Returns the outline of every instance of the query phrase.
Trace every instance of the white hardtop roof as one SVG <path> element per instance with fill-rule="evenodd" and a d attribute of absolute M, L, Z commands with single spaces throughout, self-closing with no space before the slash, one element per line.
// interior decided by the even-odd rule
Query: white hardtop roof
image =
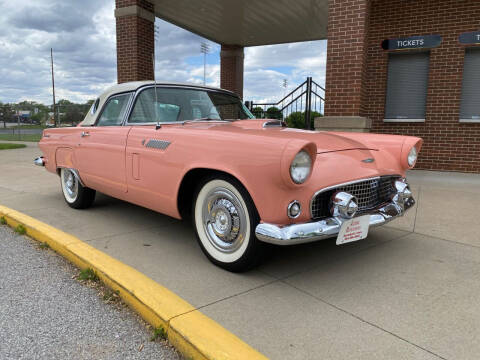
<path fill-rule="evenodd" d="M 98 109 L 102 108 L 106 100 L 111 96 L 116 94 L 125 92 L 134 91 L 142 87 L 151 85 L 164 86 L 172 86 L 189 87 L 199 89 L 212 90 L 225 92 L 235 96 L 237 96 L 235 93 L 225 90 L 218 88 L 201 85 L 193 83 L 185 83 L 158 81 L 156 83 L 152 80 L 148 80 L 142 81 L 127 82 L 119 84 L 114 85 L 109 88 L 102 93 L 98 98 L 99 102 L 98 105 Z M 86 115 L 84 119 L 81 123 L 82 126 L 89 126 L 94 124 L 97 116 L 98 115 L 98 111 L 92 114 L 90 109 Z"/>
<path fill-rule="evenodd" d="M 193 83 L 185 83 L 173 82 L 157 81 L 156 83 L 152 80 L 148 80 L 144 81 L 139 81 L 127 82 L 119 84 L 114 85 L 109 88 L 100 96 L 101 100 L 107 98 L 112 95 L 118 93 L 130 91 L 134 91 L 141 87 L 146 86 L 152 85 L 165 86 L 174 86 L 191 87 L 209 90 L 213 90 L 227 92 L 235 95 L 234 93 L 227 90 L 222 89 Z"/>

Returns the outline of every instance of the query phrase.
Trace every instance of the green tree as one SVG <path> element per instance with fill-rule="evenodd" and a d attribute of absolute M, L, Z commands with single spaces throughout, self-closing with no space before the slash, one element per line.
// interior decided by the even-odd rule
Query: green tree
<path fill-rule="evenodd" d="M 265 117 L 271 119 L 277 119 L 281 120 L 283 119 L 283 115 L 279 108 L 275 107 L 271 107 L 269 108 L 268 108 L 265 114 Z"/>
<path fill-rule="evenodd" d="M 87 103 L 83 104 L 74 103 L 62 98 L 56 105 L 58 109 L 58 113 L 61 114 L 60 119 L 60 123 L 67 124 L 75 125 L 82 121 L 91 104 L 94 100 L 89 100 Z"/>
<path fill-rule="evenodd" d="M 31 119 L 33 123 L 40 124 L 45 120 L 45 113 L 41 112 L 36 112 L 38 113 L 34 113 L 31 115 Z"/>
<path fill-rule="evenodd" d="M 3 126 L 6 127 L 6 122 L 13 122 L 14 108 L 12 104 L 1 104 L 0 102 L 0 118 L 2 122 L 3 120 Z"/>
<path fill-rule="evenodd" d="M 260 107 L 256 106 L 258 107 L 253 108 L 251 112 L 252 112 L 253 115 L 257 118 L 263 118 L 264 110 Z"/>
<path fill-rule="evenodd" d="M 303 112 L 293 112 L 287 116 L 285 120 L 288 126 L 289 127 L 294 128 L 305 129 L 305 113 Z M 324 115 L 312 110 L 311 115 L 311 120 L 310 122 L 313 127 L 314 120 L 316 117 L 320 117 Z"/>

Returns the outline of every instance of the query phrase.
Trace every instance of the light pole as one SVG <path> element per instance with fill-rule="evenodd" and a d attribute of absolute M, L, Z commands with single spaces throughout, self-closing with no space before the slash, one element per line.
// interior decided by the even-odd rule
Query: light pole
<path fill-rule="evenodd" d="M 201 51 L 204 55 L 204 79 L 203 83 L 205 86 L 206 82 L 206 56 L 210 51 L 210 46 L 206 42 L 202 42 L 200 47 Z"/>
<path fill-rule="evenodd" d="M 54 74 L 53 55 L 53 48 L 51 48 L 51 67 L 52 83 L 52 87 L 53 103 L 52 108 L 53 106 L 54 127 L 57 127 L 57 121 L 55 115 L 55 89 L 54 78 Z"/>

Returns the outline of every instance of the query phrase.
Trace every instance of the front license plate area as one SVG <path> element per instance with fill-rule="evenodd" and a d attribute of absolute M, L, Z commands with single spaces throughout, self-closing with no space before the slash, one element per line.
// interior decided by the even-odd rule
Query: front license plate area
<path fill-rule="evenodd" d="M 369 228 L 370 219 L 370 215 L 365 215 L 359 217 L 353 218 L 345 221 L 342 225 L 339 233 L 337 237 L 336 244 L 339 245 L 364 239 L 367 237 Z"/>

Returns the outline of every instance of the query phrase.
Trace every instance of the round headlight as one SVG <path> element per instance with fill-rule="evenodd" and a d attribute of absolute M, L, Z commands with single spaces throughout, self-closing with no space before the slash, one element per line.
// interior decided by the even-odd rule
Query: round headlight
<path fill-rule="evenodd" d="M 414 166 L 417 160 L 417 155 L 418 157 L 417 151 L 414 145 L 410 151 L 408 155 L 407 160 L 409 166 L 412 167 Z"/>
<path fill-rule="evenodd" d="M 306 151 L 302 150 L 296 155 L 291 164 L 290 169 L 290 174 L 293 181 L 297 184 L 301 184 L 305 182 L 309 175 L 311 170 L 312 162 L 310 155 Z"/>

